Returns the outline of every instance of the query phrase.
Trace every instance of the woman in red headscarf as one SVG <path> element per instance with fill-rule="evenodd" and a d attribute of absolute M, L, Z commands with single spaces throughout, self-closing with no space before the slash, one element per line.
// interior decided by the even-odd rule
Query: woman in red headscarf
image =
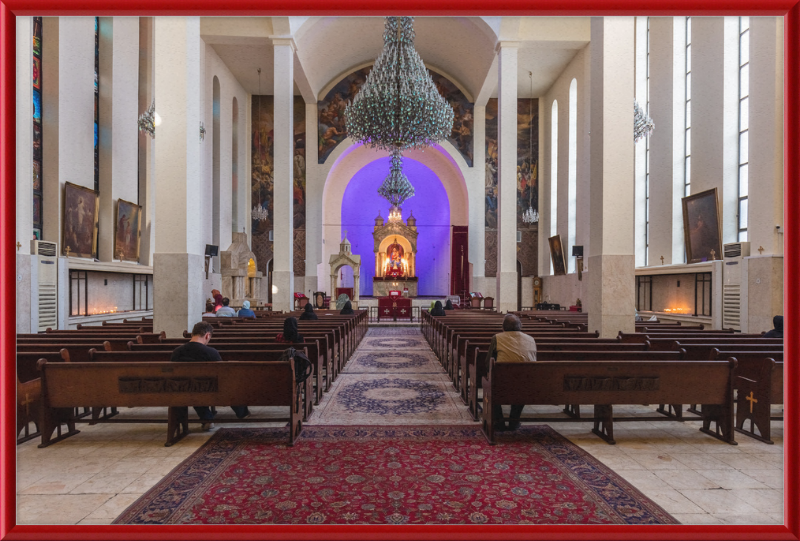
<path fill-rule="evenodd" d="M 211 292 L 212 296 L 214 300 L 214 312 L 216 312 L 223 304 L 223 298 L 219 290 L 215 289 L 214 288 Z"/>

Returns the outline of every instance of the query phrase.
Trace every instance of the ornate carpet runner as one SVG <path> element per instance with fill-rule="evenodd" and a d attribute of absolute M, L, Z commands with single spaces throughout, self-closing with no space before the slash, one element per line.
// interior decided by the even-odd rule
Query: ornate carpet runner
<path fill-rule="evenodd" d="M 285 429 L 221 429 L 200 449 L 118 517 L 114 524 L 676 524 L 671 516 L 613 472 L 547 426 L 535 426 L 500 435 L 498 446 L 489 446 L 475 426 L 377 427 L 344 427 L 322 426 L 307 428 L 294 447 L 287 447 Z"/>

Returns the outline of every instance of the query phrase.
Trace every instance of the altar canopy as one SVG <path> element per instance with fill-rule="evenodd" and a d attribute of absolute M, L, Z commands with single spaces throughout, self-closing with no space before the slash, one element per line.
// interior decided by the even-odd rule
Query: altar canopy
<path fill-rule="evenodd" d="M 375 275 L 373 279 L 373 295 L 379 297 L 387 296 L 390 290 L 408 290 L 408 295 L 414 297 L 418 294 L 418 280 L 416 276 L 416 257 L 418 232 L 416 226 L 416 220 L 412 212 L 404 223 L 400 208 L 390 213 L 387 223 L 380 214 L 375 219 L 375 224 L 373 233 L 375 260 Z"/>
<path fill-rule="evenodd" d="M 330 266 L 331 291 L 336 293 L 337 297 L 341 288 L 337 288 L 337 274 L 340 269 L 345 266 L 352 267 L 354 284 L 350 297 L 352 301 L 352 307 L 357 310 L 359 298 L 360 268 L 361 262 L 361 256 L 352 254 L 352 247 L 350 242 L 347 238 L 347 233 L 346 231 L 344 237 L 340 245 L 340 250 L 338 254 L 331 255 L 329 262 Z"/>

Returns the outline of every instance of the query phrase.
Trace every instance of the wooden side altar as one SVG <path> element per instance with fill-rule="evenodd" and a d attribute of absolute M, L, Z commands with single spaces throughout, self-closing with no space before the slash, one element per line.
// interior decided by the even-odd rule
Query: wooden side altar
<path fill-rule="evenodd" d="M 411 302 L 412 299 L 398 296 L 393 296 L 389 297 L 382 297 L 378 299 L 378 323 L 383 319 L 391 319 L 396 322 L 399 319 L 413 321 Z"/>

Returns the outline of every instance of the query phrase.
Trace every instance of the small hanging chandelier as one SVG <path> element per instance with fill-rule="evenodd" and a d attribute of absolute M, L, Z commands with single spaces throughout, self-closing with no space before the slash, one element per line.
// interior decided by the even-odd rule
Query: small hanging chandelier
<path fill-rule="evenodd" d="M 530 224 L 539 222 L 539 215 L 538 210 L 533 208 L 532 203 L 532 195 L 533 191 L 530 187 L 536 178 L 538 165 L 537 163 L 530 171 L 531 171 L 529 183 L 529 207 L 523 212 L 522 217 L 523 223 Z M 533 108 L 532 77 L 532 72 L 529 70 L 530 86 L 529 111 L 530 116 L 529 125 L 529 168 L 533 161 L 532 151 L 533 135 L 533 116 L 532 112 Z"/>
<path fill-rule="evenodd" d="M 399 148 L 394 148 L 392 158 L 390 172 L 378 190 L 378 193 L 389 201 L 391 206 L 390 217 L 391 221 L 393 211 L 400 209 L 403 202 L 409 198 L 414 196 L 415 192 L 413 187 L 406 176 L 402 173 L 402 158 Z M 399 212 L 394 213 L 399 215 Z"/>
<path fill-rule="evenodd" d="M 269 216 L 268 211 L 262 204 L 260 200 L 260 189 L 259 191 L 259 202 L 253 206 L 251 213 L 251 218 L 260 222 L 267 220 Z M 257 68 L 259 83 L 258 106 L 258 119 L 260 122 L 261 118 L 261 67 Z M 259 129 L 256 126 L 255 129 Z"/>
<path fill-rule="evenodd" d="M 654 122 L 642 109 L 636 100 L 634 100 L 634 143 L 635 143 L 647 136 L 651 135 L 654 130 Z"/>

